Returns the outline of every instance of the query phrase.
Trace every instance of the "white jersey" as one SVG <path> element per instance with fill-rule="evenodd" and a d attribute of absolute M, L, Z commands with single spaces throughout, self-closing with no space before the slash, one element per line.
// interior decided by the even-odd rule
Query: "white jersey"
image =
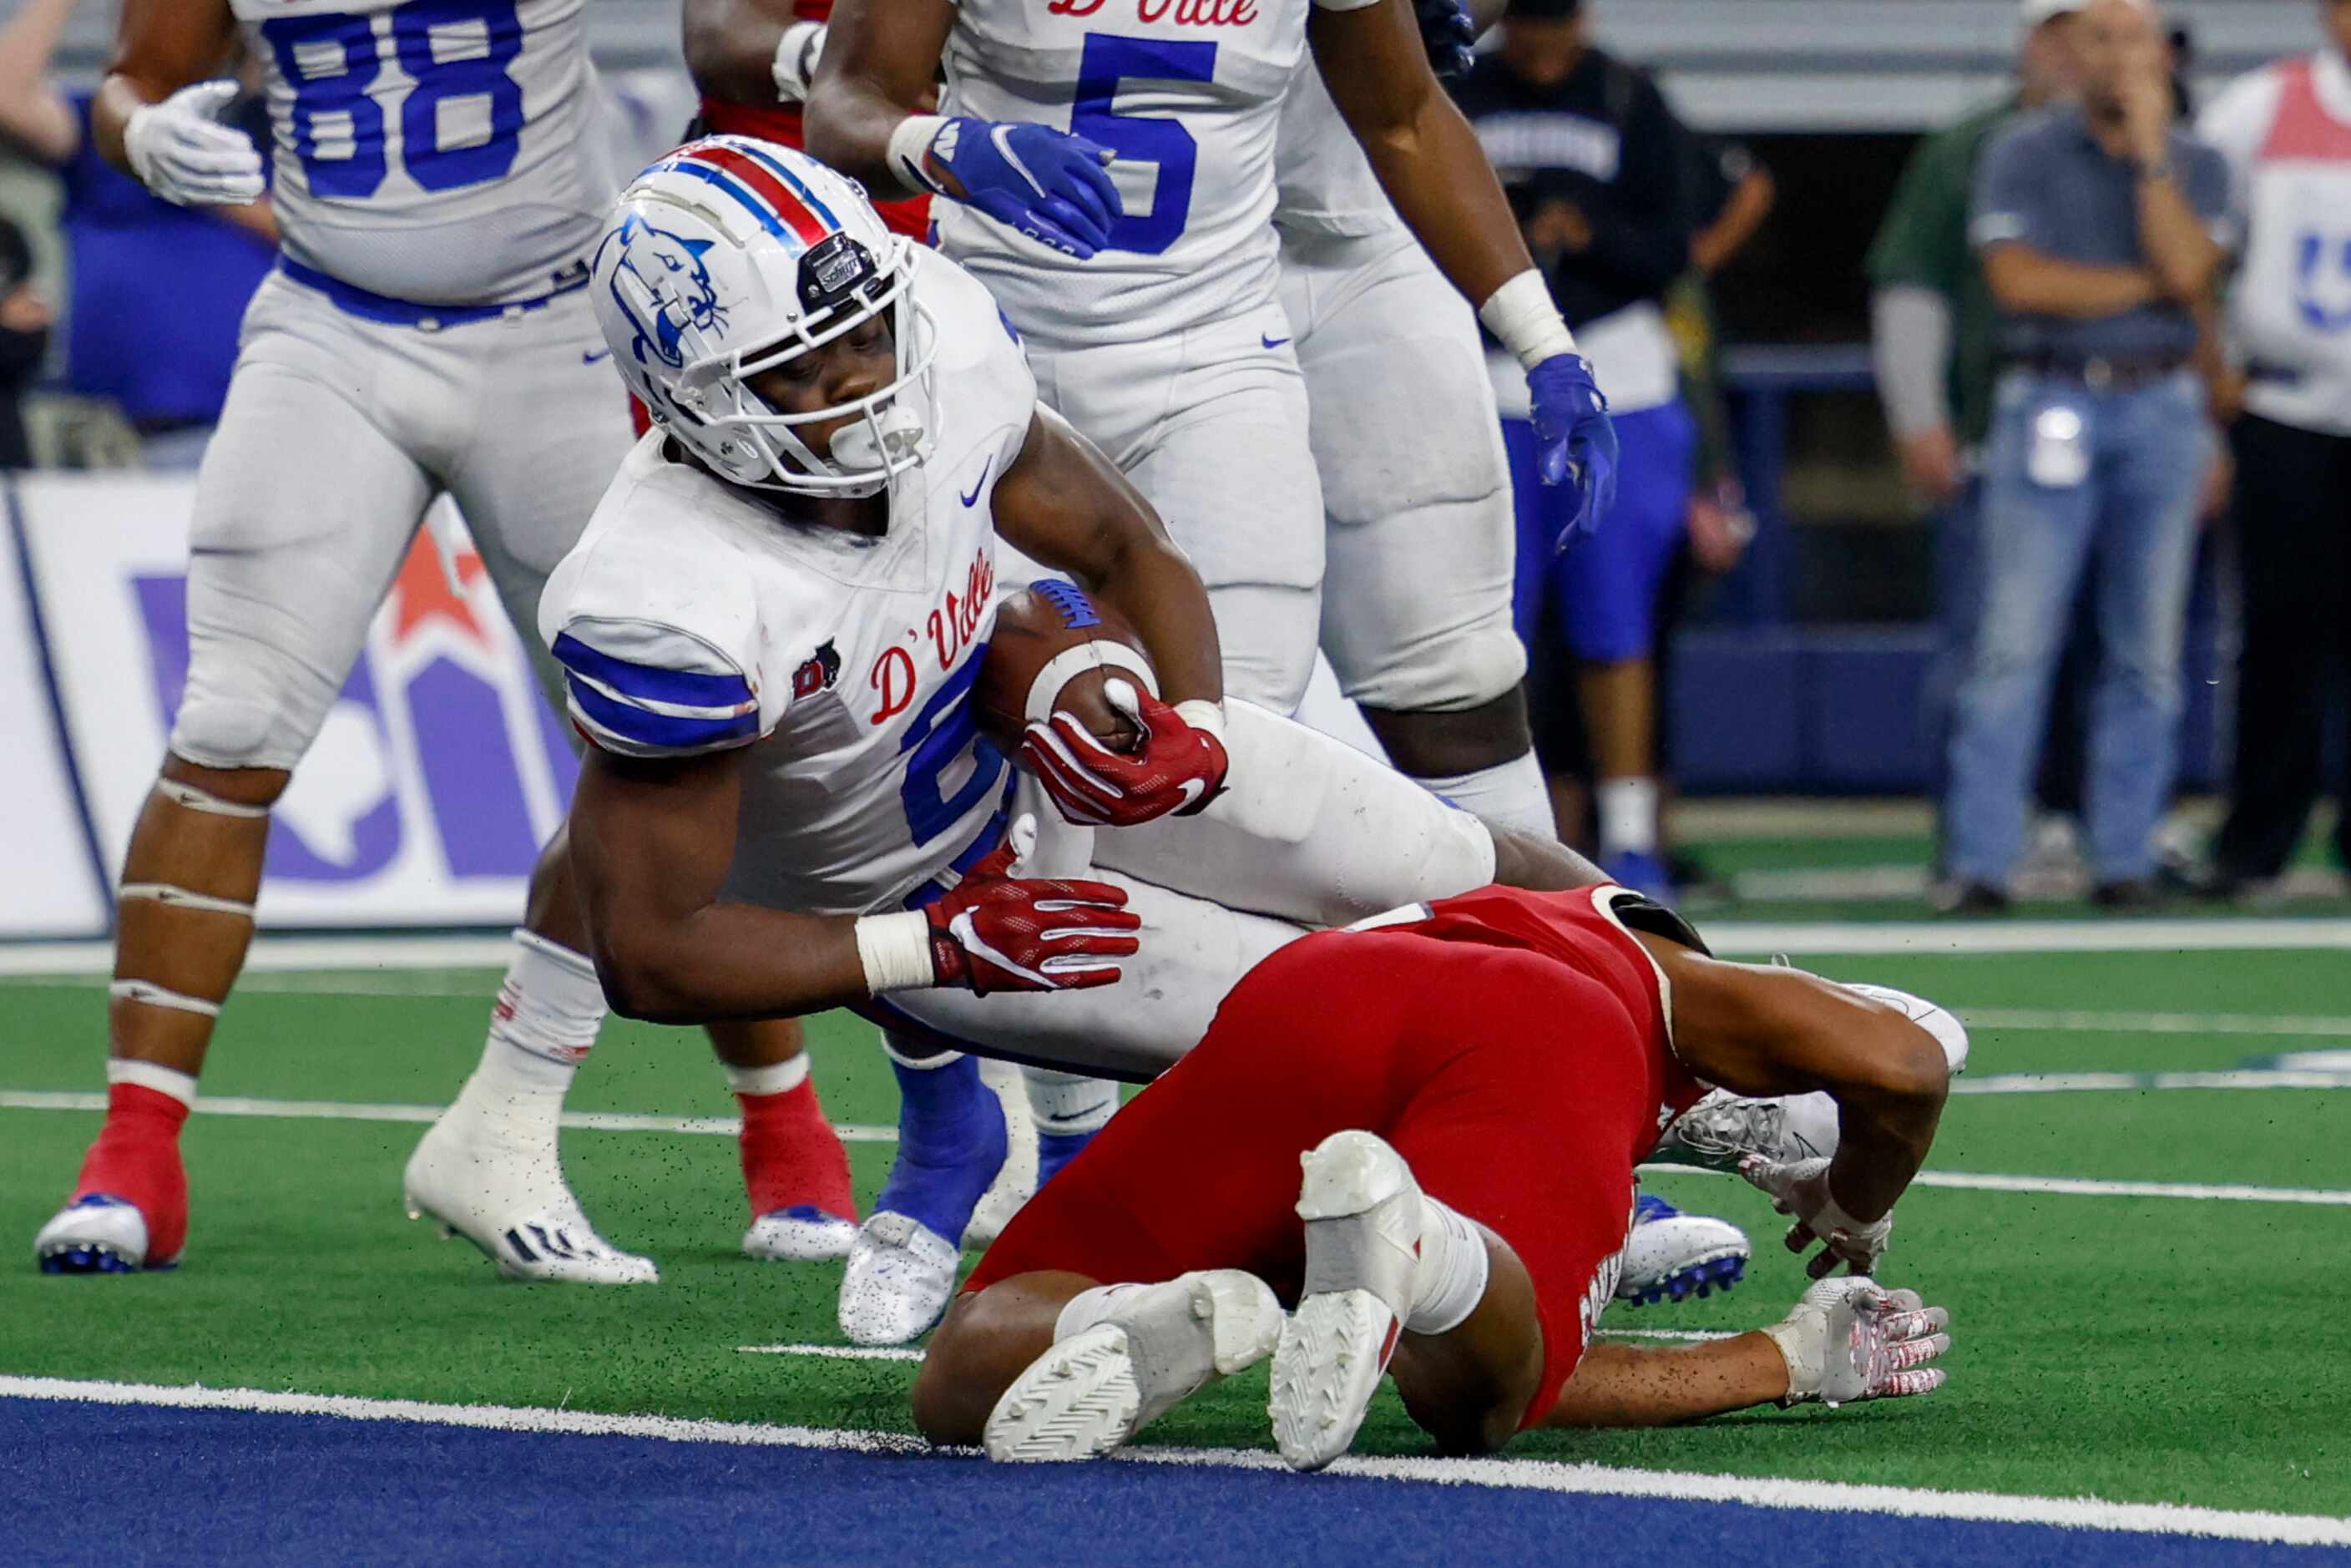
<path fill-rule="evenodd" d="M 987 291 L 948 260 L 918 253 L 914 287 L 938 323 L 931 457 L 892 485 L 889 528 L 878 539 L 789 523 L 690 464 L 667 460 L 658 429 L 637 444 L 540 601 L 540 631 L 566 672 L 570 716 L 594 745 L 633 757 L 684 756 L 744 746 L 751 748 L 730 896 L 810 914 L 857 914 L 894 904 L 923 883 L 994 846 L 992 825 L 1013 782 L 1009 763 L 977 736 L 967 698 L 993 620 L 997 553 L 992 487 L 1020 452 L 1037 402 L 1034 380 Z"/>
<path fill-rule="evenodd" d="M 2231 347 L 2247 363 L 2246 407 L 2261 417 L 2304 430 L 2351 435 L 2351 65 L 2332 50 L 2278 63 L 2241 78 L 2210 105 L 2198 124 L 2199 137 L 2221 151 L 2231 172 L 2231 217 L 2242 235 L 2240 272 L 2229 294 L 2228 320 Z"/>
<path fill-rule="evenodd" d="M 493 304 L 549 295 L 557 275 L 589 259 L 616 185 L 596 121 L 599 96 L 585 37 L 584 0 L 231 0 L 255 54 L 264 63 L 275 150 L 272 199 L 288 261 L 371 293 L 423 304 Z"/>
<path fill-rule="evenodd" d="M 1301 68 L 1282 108 L 1278 131 L 1276 224 L 1283 229 L 1347 236 L 1364 235 L 1404 227 L 1353 133 L 1345 121 L 1311 59 Z"/>
<path fill-rule="evenodd" d="M 1118 154 L 1109 171 L 1125 206 L 1104 252 L 1078 263 L 957 203 L 934 206 L 940 246 L 987 282 L 1023 333 L 1056 348 L 1151 340 L 1263 308 L 1276 297 L 1278 241 L 1269 226 L 1274 207 L 1276 130 L 1281 105 L 1306 54 L 1306 21 L 1313 4 L 1348 10 L 1370 0 L 960 0 L 946 47 L 942 113 L 1041 123 L 1087 137 Z"/>

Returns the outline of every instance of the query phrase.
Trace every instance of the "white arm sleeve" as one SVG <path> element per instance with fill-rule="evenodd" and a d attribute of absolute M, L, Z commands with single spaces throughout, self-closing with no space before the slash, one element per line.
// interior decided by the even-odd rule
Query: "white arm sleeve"
<path fill-rule="evenodd" d="M 1945 381 L 1953 339 L 1952 314 L 1946 298 L 1933 290 L 1907 285 L 1877 289 L 1872 297 L 1873 359 L 1878 390 L 1891 429 L 1896 437 L 1907 437 L 1951 423 Z"/>

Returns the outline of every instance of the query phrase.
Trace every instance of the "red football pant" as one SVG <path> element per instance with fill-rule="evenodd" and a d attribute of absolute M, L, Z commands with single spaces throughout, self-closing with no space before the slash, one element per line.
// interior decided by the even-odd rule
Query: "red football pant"
<path fill-rule="evenodd" d="M 1287 1303 L 1295 1300 L 1303 1272 L 1303 1226 L 1295 1214 L 1301 1155 L 1338 1130 L 1364 1129 L 1384 1137 L 1406 1159 L 1424 1190 L 1505 1239 L 1531 1276 L 1543 1342 L 1546 1371 L 1527 1420 L 1546 1415 L 1581 1355 L 1628 1232 L 1635 1186 L 1632 1152 L 1654 1141 L 1646 1022 L 1603 982 L 1532 951 L 1443 940 L 1399 930 L 1311 936 L 1265 959 L 1228 997 L 1202 1043 L 1131 1103 L 1018 1216 L 965 1283 L 967 1291 L 1026 1271 L 1068 1270 L 1102 1282 L 1157 1281 L 1194 1270 L 1241 1269 L 1262 1277 Z"/>

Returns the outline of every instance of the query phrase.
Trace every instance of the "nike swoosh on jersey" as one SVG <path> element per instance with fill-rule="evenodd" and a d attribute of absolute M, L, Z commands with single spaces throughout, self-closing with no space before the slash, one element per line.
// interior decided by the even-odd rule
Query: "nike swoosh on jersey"
<path fill-rule="evenodd" d="M 594 364 L 611 357 L 611 350 L 608 349 L 604 350 L 592 352 L 583 351 L 581 356 L 582 365 Z"/>
<path fill-rule="evenodd" d="M 1207 789 L 1207 781 L 1197 779 L 1182 780 L 1180 786 L 1184 798 L 1182 805 L 1176 809 L 1179 811 L 1196 803 Z"/>
<path fill-rule="evenodd" d="M 1292 340 L 1287 337 L 1276 338 L 1261 334 L 1261 346 L 1269 350 L 1290 343 Z"/>
<path fill-rule="evenodd" d="M 969 492 L 961 494 L 960 498 L 965 507 L 969 507 L 976 505 L 992 465 L 992 455 L 984 465 L 982 473 Z"/>

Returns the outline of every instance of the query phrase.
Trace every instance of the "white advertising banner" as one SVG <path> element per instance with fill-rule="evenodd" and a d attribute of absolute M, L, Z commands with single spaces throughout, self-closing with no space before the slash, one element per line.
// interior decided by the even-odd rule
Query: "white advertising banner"
<path fill-rule="evenodd" d="M 460 545 L 445 562 L 429 533 L 421 530 L 369 631 L 359 663 L 273 816 L 259 911 L 264 927 L 493 924 L 519 919 L 535 852 L 560 821 L 577 769 L 559 719 L 548 710 L 521 643 L 501 612 L 477 556 Z M 62 475 L 29 476 L 16 484 L 17 511 L 71 756 L 108 875 L 115 871 L 162 758 L 187 674 L 187 536 L 193 483 L 182 477 Z"/>
<path fill-rule="evenodd" d="M 0 731 L 9 758 L 0 816 L 5 821 L 6 869 L 0 880 L 0 938 L 87 936 L 107 929 L 108 907 L 62 738 L 25 581 L 21 542 L 12 520 L 0 562 Z"/>

